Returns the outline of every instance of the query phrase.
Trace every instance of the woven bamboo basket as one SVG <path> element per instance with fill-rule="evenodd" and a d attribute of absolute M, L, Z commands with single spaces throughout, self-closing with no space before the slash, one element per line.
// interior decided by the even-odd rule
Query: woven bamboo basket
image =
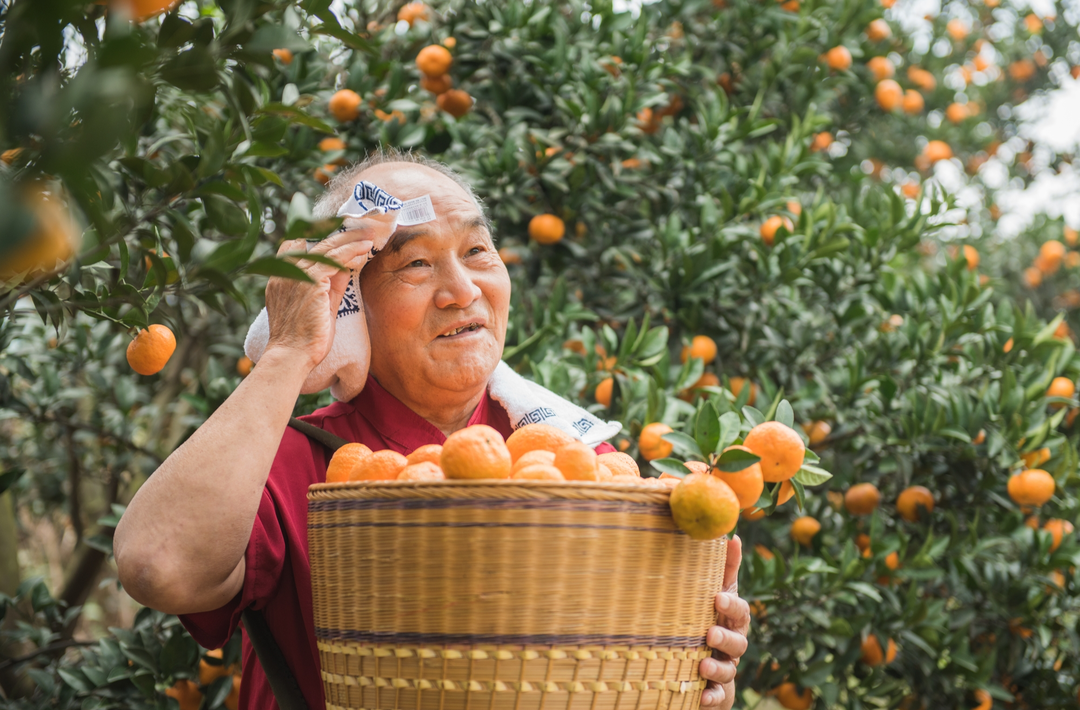
<path fill-rule="evenodd" d="M 698 673 L 701 660 L 711 654 L 704 637 L 715 620 L 714 596 L 721 590 L 726 554 L 725 540 L 694 541 L 674 526 L 666 491 L 625 484 L 473 481 L 320 484 L 310 487 L 308 527 L 315 624 L 328 710 L 697 710 L 705 682 Z"/>

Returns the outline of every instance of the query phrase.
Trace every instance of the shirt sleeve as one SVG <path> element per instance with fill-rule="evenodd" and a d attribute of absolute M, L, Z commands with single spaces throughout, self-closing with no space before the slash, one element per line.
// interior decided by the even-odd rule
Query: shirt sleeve
<path fill-rule="evenodd" d="M 616 450 L 614 446 L 607 442 L 602 442 L 594 449 L 597 454 L 601 454 L 615 452 Z"/>
<path fill-rule="evenodd" d="M 245 554 L 245 574 L 242 589 L 233 599 L 218 609 L 179 616 L 180 622 L 203 648 L 213 649 L 223 647 L 235 632 L 243 611 L 251 606 L 257 609 L 263 608 L 276 589 L 283 571 L 286 548 L 284 535 L 270 491 L 264 488 L 258 511 Z"/>

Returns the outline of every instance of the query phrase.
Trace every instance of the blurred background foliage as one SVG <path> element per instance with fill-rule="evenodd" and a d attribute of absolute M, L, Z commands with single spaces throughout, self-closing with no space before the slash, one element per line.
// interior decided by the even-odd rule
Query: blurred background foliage
<path fill-rule="evenodd" d="M 1059 220 L 1041 217 L 1015 239 L 997 232 L 996 190 L 1066 168 L 1072 157 L 1023 138 L 1014 107 L 1080 76 L 1079 7 L 1059 1 L 1052 14 L 1006 0 L 956 0 L 920 18 L 909 0 L 665 0 L 630 10 L 604 2 L 433 2 L 430 7 L 373 2 L 186 0 L 180 4 L 0 1 L 0 526 L 0 704 L 15 708 L 236 707 L 238 639 L 216 656 L 199 649 L 173 618 L 137 608 L 118 588 L 111 560 L 111 531 L 137 486 L 231 393 L 251 365 L 242 359 L 242 337 L 260 305 L 266 276 L 290 271 L 273 256 L 282 238 L 323 235 L 334 226 L 313 221 L 309 206 L 335 171 L 381 146 L 418 150 L 465 173 L 487 206 L 515 289 L 505 358 L 523 373 L 626 426 L 616 444 L 635 455 L 640 428 L 656 420 L 691 434 L 701 403 L 788 401 L 834 480 L 738 530 L 747 547 L 740 592 L 754 604 L 755 624 L 738 679 L 738 707 L 1075 708 L 1080 671 L 1077 471 L 1075 311 L 1080 305 L 1078 235 Z M 160 375 L 137 376 L 123 356 L 132 336 L 152 322 L 172 328 L 178 347 Z M 1009 475 L 1037 465 L 1054 475 L 1056 495 L 1039 509 L 1020 508 L 1005 490 Z M 452 93 L 436 97 L 414 63 L 421 49 L 434 43 L 450 49 Z M 853 515 L 841 495 L 855 483 L 874 483 L 883 501 L 870 515 Z M 898 494 L 914 484 L 928 490 L 934 510 L 906 516 Z M 679 357 L 696 334 L 716 342 L 715 359 Z M 536 215 L 555 215 L 566 231 L 528 234 Z M 300 398 L 298 414 L 329 402 L 327 394 Z"/>

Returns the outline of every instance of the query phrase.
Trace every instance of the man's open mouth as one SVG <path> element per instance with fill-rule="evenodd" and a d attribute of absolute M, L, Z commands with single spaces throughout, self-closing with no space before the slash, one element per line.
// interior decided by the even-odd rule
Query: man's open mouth
<path fill-rule="evenodd" d="M 451 337 L 466 332 L 472 332 L 478 330 L 484 326 L 478 323 L 469 323 L 452 329 L 439 335 L 438 337 Z"/>

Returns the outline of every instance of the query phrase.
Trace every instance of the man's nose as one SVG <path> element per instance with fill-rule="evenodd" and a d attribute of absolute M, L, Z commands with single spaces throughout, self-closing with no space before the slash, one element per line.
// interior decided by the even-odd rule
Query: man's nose
<path fill-rule="evenodd" d="M 453 260 L 438 271 L 439 281 L 435 296 L 436 306 L 441 309 L 453 307 L 460 308 L 466 308 L 482 296 L 482 291 L 474 281 L 472 272 L 457 260 Z"/>

